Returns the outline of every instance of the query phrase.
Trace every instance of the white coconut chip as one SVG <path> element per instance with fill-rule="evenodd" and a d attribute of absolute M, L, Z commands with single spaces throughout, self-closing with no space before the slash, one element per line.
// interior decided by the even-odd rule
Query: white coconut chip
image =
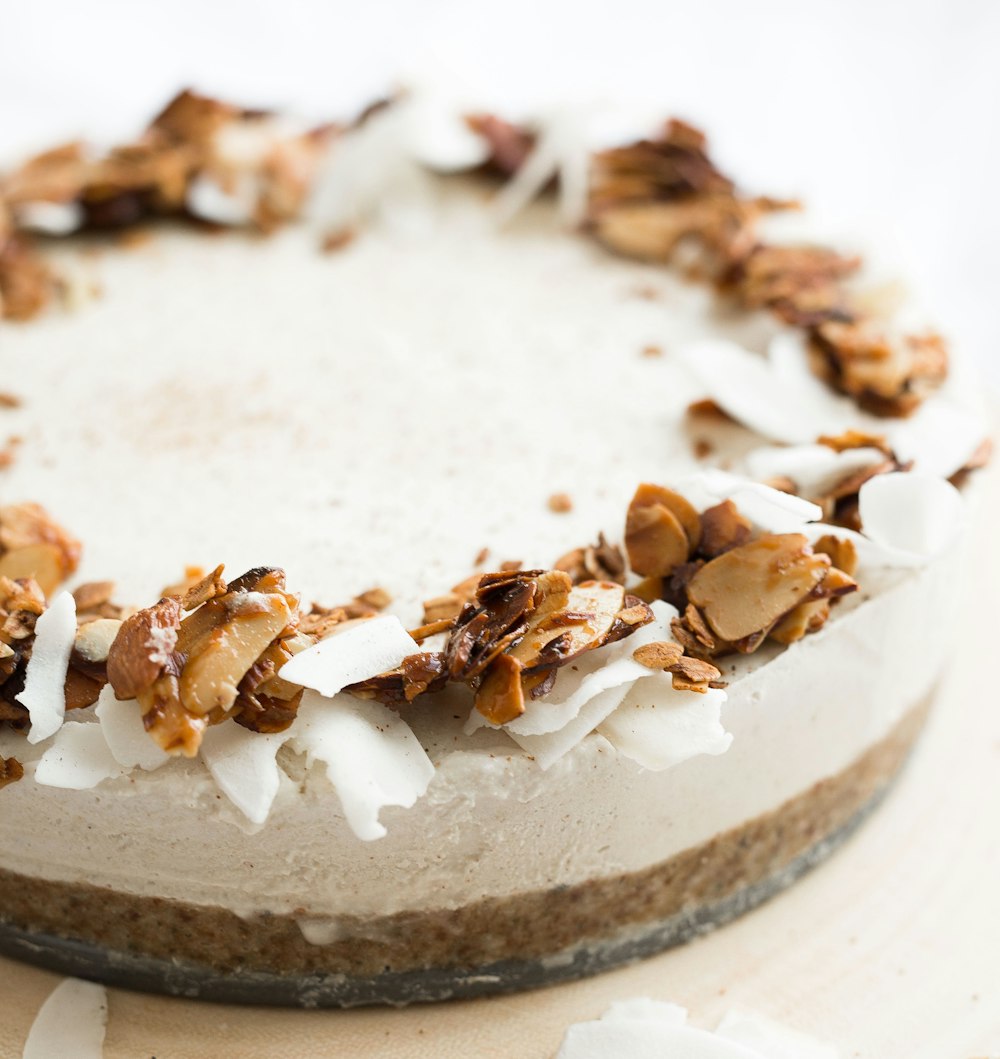
<path fill-rule="evenodd" d="M 915 471 L 948 478 L 967 465 L 970 459 L 988 433 L 980 412 L 975 409 L 961 406 L 943 397 L 936 397 L 926 401 L 909 417 L 885 424 L 882 431 L 893 450 L 903 462 L 913 461 Z"/>
<path fill-rule="evenodd" d="M 728 472 L 713 469 L 688 476 L 676 484 L 675 489 L 689 500 L 696 509 L 702 510 L 728 499 L 732 500 L 742 515 L 748 519 L 760 530 L 771 533 L 799 532 L 805 524 L 822 519 L 822 509 L 816 504 L 768 486 Z"/>
<path fill-rule="evenodd" d="M 79 202 L 59 202 L 37 201 L 22 203 L 13 208 L 18 227 L 54 236 L 63 236 L 71 234 L 81 227 L 84 221 L 84 210 Z"/>
<path fill-rule="evenodd" d="M 434 774 L 434 766 L 408 725 L 395 713 L 380 703 L 344 695 L 333 699 L 306 692 L 291 732 L 291 748 L 306 756 L 308 764 L 318 760 L 325 763 L 328 777 L 336 790 L 349 825 L 359 838 L 369 841 L 384 837 L 388 831 L 379 821 L 379 811 L 386 806 L 412 807 L 425 792 Z"/>
<path fill-rule="evenodd" d="M 140 768 L 149 771 L 154 770 L 169 761 L 169 755 L 158 746 L 145 729 L 139 704 L 135 700 L 118 701 L 110 685 L 106 685 L 101 691 L 95 711 L 100 723 L 100 728 L 109 749 L 115 760 L 126 769 Z"/>
<path fill-rule="evenodd" d="M 280 671 L 281 677 L 288 681 L 317 691 L 330 699 L 349 685 L 365 680 L 398 667 L 407 656 L 420 652 L 421 648 L 409 635 L 397 617 L 390 615 L 346 623 L 313 646 L 294 656 Z"/>
<path fill-rule="evenodd" d="M 252 221 L 258 198 L 257 182 L 251 173 L 241 173 L 234 176 L 231 188 L 225 188 L 208 174 L 199 174 L 191 182 L 186 192 L 185 205 L 193 215 L 211 223 L 234 227 L 246 226 Z"/>
<path fill-rule="evenodd" d="M 200 749 L 200 755 L 218 787 L 253 824 L 262 824 L 267 818 L 280 786 L 280 771 L 276 761 L 277 751 L 291 736 L 291 728 L 281 733 L 265 734 L 253 732 L 231 721 L 206 728 Z"/>
<path fill-rule="evenodd" d="M 570 1026 L 555 1059 L 606 1059 L 610 1056 L 627 1056 L 631 1059 L 788 1059 L 838 1059 L 836 1049 L 769 1020 L 749 1015 L 731 1013 L 725 1017 L 715 1033 L 687 1025 L 687 1011 L 677 1005 L 640 998 L 613 1004 L 600 1019 Z"/>
<path fill-rule="evenodd" d="M 864 484 L 859 491 L 859 512 L 864 536 L 887 549 L 910 554 L 924 560 L 941 553 L 951 544 L 960 530 L 964 516 L 964 502 L 958 490 L 947 481 L 936 476 L 914 472 L 901 472 L 876 476 Z"/>
<path fill-rule="evenodd" d="M 710 688 L 704 693 L 674 690 L 669 673 L 653 673 L 634 684 L 620 706 L 597 729 L 621 753 L 650 771 L 662 771 L 702 754 L 718 755 L 727 751 L 733 739 L 721 724 L 721 706 L 727 700 L 725 691 Z"/>
<path fill-rule="evenodd" d="M 15 699 L 28 710 L 31 726 L 27 738 L 29 743 L 35 744 L 52 736 L 62 724 L 65 714 L 65 682 L 69 660 L 77 630 L 75 601 L 71 593 L 63 591 L 54 598 L 44 613 L 38 617 L 35 628 L 35 639 L 26 669 L 24 689 Z"/>
<path fill-rule="evenodd" d="M 486 162 L 491 154 L 488 142 L 469 127 L 464 117 L 465 108 L 457 104 L 438 91 L 418 90 L 396 105 L 404 110 L 406 142 L 413 158 L 422 165 L 437 172 L 450 173 L 472 169 Z"/>
<path fill-rule="evenodd" d="M 751 451 L 745 458 L 746 471 L 753 479 L 765 479 L 786 476 L 794 482 L 799 492 L 807 496 L 822 497 L 846 478 L 854 473 L 884 462 L 886 458 L 882 451 L 873 447 L 850 448 L 840 452 L 820 443 L 796 446 L 766 446 Z"/>
<path fill-rule="evenodd" d="M 71 721 L 64 723 L 56 733 L 52 745 L 46 749 L 36 767 L 35 780 L 38 784 L 58 788 L 80 790 L 93 788 L 105 780 L 120 776 L 126 771 L 112 755 L 99 724 Z"/>
<path fill-rule="evenodd" d="M 42 1004 L 29 1031 L 22 1054 L 22 1059 L 101 1059 L 108 1015 L 107 993 L 104 987 L 98 984 L 68 977 L 60 983 Z"/>
<path fill-rule="evenodd" d="M 767 357 L 755 353 L 729 340 L 707 339 L 679 348 L 678 354 L 704 388 L 705 394 L 743 425 L 774 441 L 796 444 L 811 442 L 820 434 L 840 432 L 860 415 L 852 404 L 832 394 L 821 380 L 785 371 L 784 344 L 775 339 Z"/>

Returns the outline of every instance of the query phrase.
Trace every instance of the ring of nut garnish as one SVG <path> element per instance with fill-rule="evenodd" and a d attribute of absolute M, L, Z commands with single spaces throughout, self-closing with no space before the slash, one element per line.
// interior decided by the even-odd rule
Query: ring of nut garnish
<path fill-rule="evenodd" d="M 797 202 L 743 194 L 709 157 L 703 133 L 683 121 L 671 120 L 658 136 L 588 156 L 589 181 L 583 230 L 612 251 L 631 258 L 665 264 L 682 262 L 689 276 L 705 281 L 742 310 L 764 310 L 804 334 L 815 373 L 876 416 L 908 416 L 945 381 L 949 354 L 938 333 L 900 334 L 874 314 L 863 292 L 851 287 L 862 259 L 815 245 L 776 245 L 761 239 L 758 222 L 770 212 L 799 208 Z M 44 307 L 59 281 L 29 239 L 39 209 L 60 211 L 57 225 L 41 226 L 51 235 L 83 230 L 123 230 L 159 217 L 244 225 L 265 233 L 299 217 L 317 180 L 324 152 L 337 149 L 337 137 L 359 127 L 392 102 L 371 106 L 349 125 L 287 130 L 268 112 L 244 109 L 185 91 L 172 100 L 137 140 L 94 158 L 75 142 L 36 156 L 0 181 L 0 316 L 28 320 Z M 506 177 L 518 173 L 537 147 L 535 134 L 492 115 L 472 115 L 463 119 L 488 149 L 481 171 Z M 240 208 L 219 215 L 203 204 L 217 194 L 228 195 Z M 327 249 L 345 245 L 355 233 L 338 231 L 322 240 Z"/>
<path fill-rule="evenodd" d="M 632 655 L 644 667 L 669 673 L 675 690 L 701 692 L 725 686 L 712 659 L 728 653 L 752 653 L 768 639 L 785 646 L 822 627 L 838 599 L 855 590 L 856 553 L 852 540 L 823 535 L 813 547 L 802 533 L 758 533 L 730 499 L 699 512 L 684 496 L 661 485 L 640 484 L 626 512 L 623 551 L 601 536 L 596 546 L 569 551 L 550 570 L 509 568 L 472 577 L 425 604 L 425 623 L 408 634 L 417 645 L 437 637 L 438 649 L 413 652 L 393 668 L 344 687 L 345 692 L 405 712 L 418 698 L 456 684 L 467 689 L 476 710 L 495 727 L 510 723 L 554 689 L 561 667 L 630 636 L 654 620 L 651 604 L 664 599 L 678 610 L 670 625 L 674 639 L 643 643 Z M 282 676 L 283 667 L 295 655 L 380 613 L 391 601 L 387 592 L 375 588 L 342 606 L 301 609 L 299 597 L 287 592 L 283 570 L 258 567 L 227 583 L 221 566 L 205 574 L 195 568 L 153 605 L 129 612 L 111 602 L 111 582 L 89 582 L 75 590 L 78 625 L 64 685 L 67 710 L 90 707 L 109 683 L 117 700 L 135 700 L 147 733 L 166 753 L 195 757 L 208 728 L 230 720 L 257 734 L 283 733 L 295 722 L 304 688 Z M 0 579 L 1 643 L 0 719 L 19 730 L 28 727 L 28 710 L 18 702 L 32 651 L 36 621 L 46 611 L 46 596 L 33 576 Z M 60 571 L 74 568 L 80 547 L 35 505 L 0 510 L 0 539 L 16 544 L 0 560 L 27 550 L 46 574 L 53 569 L 51 549 L 62 547 Z M 10 758 L 0 774 L 3 784 L 21 778 L 18 763 Z"/>

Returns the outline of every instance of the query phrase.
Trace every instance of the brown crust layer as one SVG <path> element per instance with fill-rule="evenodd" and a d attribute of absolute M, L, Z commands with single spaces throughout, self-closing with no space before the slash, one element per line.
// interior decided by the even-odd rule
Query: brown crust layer
<path fill-rule="evenodd" d="M 40 880 L 0 869 L 0 920 L 24 928 L 94 943 L 110 949 L 190 962 L 220 971 L 263 970 L 287 974 L 329 972 L 359 976 L 431 968 L 475 968 L 501 960 L 543 958 L 577 945 L 653 925 L 678 914 L 717 903 L 778 874 L 804 852 L 845 825 L 900 769 L 925 720 L 930 697 L 906 714 L 891 733 L 841 773 L 820 782 L 778 808 L 650 868 L 564 888 L 486 900 L 455 910 L 408 912 L 377 918 L 343 917 L 341 938 L 323 946 L 306 942 L 293 916 L 263 916 L 247 921 L 224 909 L 130 895 L 92 886 Z"/>

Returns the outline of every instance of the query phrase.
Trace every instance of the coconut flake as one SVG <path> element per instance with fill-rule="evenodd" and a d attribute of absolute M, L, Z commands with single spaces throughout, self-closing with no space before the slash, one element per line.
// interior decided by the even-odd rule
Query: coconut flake
<path fill-rule="evenodd" d="M 948 482 L 935 476 L 913 472 L 902 472 L 879 475 L 865 483 L 859 491 L 859 512 L 864 536 L 887 549 L 925 561 L 942 552 L 952 543 L 962 526 L 964 515 L 964 503 L 958 490 Z"/>
<path fill-rule="evenodd" d="M 406 142 L 412 155 L 420 164 L 438 172 L 451 173 L 474 168 L 488 161 L 490 150 L 487 141 L 472 131 L 463 117 L 465 109 L 437 91 L 422 90 L 414 92 L 402 102 L 397 104 L 405 113 Z"/>
<path fill-rule="evenodd" d="M 328 777 L 336 790 L 349 825 L 360 839 L 369 841 L 384 837 L 387 831 L 379 821 L 379 811 L 386 806 L 412 807 L 425 792 L 434 774 L 434 767 L 420 743 L 409 727 L 398 715 L 381 704 L 344 695 L 333 699 L 306 692 L 291 732 L 293 750 L 306 755 L 308 764 L 318 759 L 325 763 Z"/>
<path fill-rule="evenodd" d="M 728 499 L 732 500 L 742 515 L 748 519 L 760 530 L 770 533 L 797 532 L 803 525 L 822 519 L 822 509 L 814 503 L 771 487 L 728 472 L 713 469 L 689 476 L 675 486 L 676 490 L 686 497 L 699 511 Z"/>
<path fill-rule="evenodd" d="M 384 615 L 344 624 L 318 643 L 294 656 L 280 671 L 281 677 L 289 682 L 318 691 L 323 696 L 331 698 L 348 686 L 397 668 L 407 656 L 420 652 L 421 648 L 409 635 L 397 617 L 390 615 Z"/>
<path fill-rule="evenodd" d="M 13 208 L 18 227 L 54 236 L 63 236 L 71 234 L 81 227 L 84 221 L 84 210 L 79 202 L 59 202 L 37 201 L 22 203 Z"/>
<path fill-rule="evenodd" d="M 200 174 L 191 181 L 186 194 L 185 203 L 189 211 L 195 216 L 212 223 L 233 227 L 248 225 L 252 221 L 257 202 L 256 180 L 248 172 L 234 175 L 231 188 L 225 188 L 208 174 Z"/>
<path fill-rule="evenodd" d="M 721 706 L 726 700 L 726 692 L 711 688 L 703 693 L 673 690 L 670 674 L 656 672 L 635 683 L 624 701 L 597 729 L 619 752 L 650 771 L 662 771 L 701 754 L 718 755 L 728 750 L 733 738 L 721 724 Z"/>
<path fill-rule="evenodd" d="M 838 1059 L 836 1049 L 772 1021 L 742 1013 L 729 1013 L 714 1033 L 687 1025 L 687 1010 L 675 1004 L 639 998 L 613 1004 L 599 1020 L 571 1025 L 565 1036 L 556 1059 L 606 1059 L 610 1056 L 627 1056 L 631 1059 L 665 1059 L 669 1056 L 681 1059 Z"/>
<path fill-rule="evenodd" d="M 101 691 L 95 711 L 100 723 L 100 728 L 112 756 L 125 769 L 141 768 L 150 772 L 169 761 L 169 755 L 159 747 L 145 730 L 140 705 L 134 700 L 118 701 L 110 685 L 106 685 Z"/>
<path fill-rule="evenodd" d="M 808 496 L 823 497 L 849 476 L 866 468 L 885 462 L 885 454 L 875 447 L 850 448 L 839 452 L 821 443 L 797 446 L 765 446 L 752 451 L 744 458 L 747 471 L 752 478 L 761 479 L 788 477 L 794 482 L 799 492 Z"/>
<path fill-rule="evenodd" d="M 42 785 L 66 789 L 80 790 L 93 788 L 105 780 L 122 775 L 126 771 L 112 755 L 99 724 L 72 721 L 64 723 L 56 733 L 53 744 L 47 748 L 36 766 L 35 781 Z"/>
<path fill-rule="evenodd" d="M 966 466 L 987 433 L 981 413 L 976 409 L 960 406 L 939 396 L 922 403 L 913 415 L 885 426 L 883 430 L 888 442 L 901 461 L 912 461 L 916 471 L 948 478 Z"/>
<path fill-rule="evenodd" d="M 102 985 L 68 977 L 60 983 L 42 1004 L 31 1027 L 22 1054 L 24 1059 L 101 1059 L 108 1015 L 107 993 Z"/>
<path fill-rule="evenodd" d="M 253 824 L 262 824 L 267 818 L 280 785 L 280 772 L 276 760 L 277 751 L 290 738 L 291 730 L 272 734 L 263 734 L 250 731 L 235 723 L 227 722 L 206 728 L 200 749 L 201 757 L 218 787 Z"/>
<path fill-rule="evenodd" d="M 65 713 L 65 683 L 69 660 L 77 630 L 75 600 L 69 592 L 63 591 L 56 596 L 43 614 L 38 617 L 35 627 L 35 639 L 26 670 L 24 688 L 15 700 L 28 710 L 31 726 L 27 738 L 29 743 L 38 743 L 52 736 L 62 725 Z"/>

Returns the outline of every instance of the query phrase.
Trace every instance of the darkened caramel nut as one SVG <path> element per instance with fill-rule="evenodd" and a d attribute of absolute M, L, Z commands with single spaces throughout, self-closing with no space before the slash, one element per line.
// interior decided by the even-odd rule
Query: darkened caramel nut
<path fill-rule="evenodd" d="M 626 518 L 625 545 L 629 563 L 633 571 L 642 576 L 666 576 L 677 566 L 687 561 L 692 548 L 691 539 L 678 516 L 665 501 L 656 485 L 640 485 L 630 504 Z"/>
<path fill-rule="evenodd" d="M 202 577 L 189 587 L 183 596 L 181 604 L 183 610 L 190 611 L 195 609 L 204 603 L 223 595 L 227 592 L 227 585 L 222 576 L 224 565 L 220 564 L 213 570 Z"/>
<path fill-rule="evenodd" d="M 443 690 L 448 678 L 446 657 L 443 652 L 421 652 L 409 656 L 395 669 L 350 686 L 346 690 L 357 697 L 376 700 L 397 709 L 409 704 L 421 694 Z"/>
<path fill-rule="evenodd" d="M 664 583 L 663 578 L 659 577 L 647 577 L 630 587 L 630 593 L 647 603 L 651 603 L 663 597 Z"/>
<path fill-rule="evenodd" d="M 632 656 L 635 661 L 651 670 L 664 670 L 678 662 L 683 655 L 683 649 L 680 644 L 670 641 L 661 641 L 643 645 L 636 649 Z"/>
<path fill-rule="evenodd" d="M 554 565 L 554 569 L 568 573 L 574 584 L 589 580 L 612 581 L 623 582 L 626 566 L 624 556 L 620 548 L 609 543 L 602 532 L 596 544 L 581 548 L 576 548 L 562 556 Z"/>
<path fill-rule="evenodd" d="M 796 606 L 825 578 L 830 568 L 830 557 L 813 552 L 806 537 L 800 534 L 782 534 L 765 536 L 729 551 L 707 563 L 694 576 L 688 586 L 688 598 L 702 613 L 713 632 L 724 640 L 737 641 L 769 628 L 783 615 Z"/>
<path fill-rule="evenodd" d="M 97 700 L 104 685 L 105 681 L 84 673 L 72 666 L 68 669 L 64 685 L 65 707 L 67 711 L 84 708 L 94 704 Z"/>
<path fill-rule="evenodd" d="M 857 569 L 858 561 L 857 550 L 853 541 L 848 538 L 831 535 L 824 535 L 813 543 L 814 551 L 828 555 L 833 566 L 849 576 L 853 576 Z"/>
<path fill-rule="evenodd" d="M 122 623 L 107 654 L 107 675 L 118 700 L 138 698 L 141 693 L 151 688 L 171 661 L 176 648 L 181 619 L 180 601 L 175 597 L 165 597 L 152 606 L 136 613 Z"/>
<path fill-rule="evenodd" d="M 427 623 L 409 631 L 409 636 L 419 644 L 430 637 L 441 633 L 450 631 L 455 625 L 457 618 L 457 617 L 439 619 L 439 620 Z"/>
<path fill-rule="evenodd" d="M 732 500 L 726 500 L 705 510 L 700 517 L 702 531 L 700 552 L 707 557 L 714 558 L 731 549 L 747 542 L 751 538 L 752 524 L 740 514 Z"/>
<path fill-rule="evenodd" d="M 6 758 L 0 756 L 0 789 L 23 778 L 24 772 L 23 767 L 17 759 L 12 757 Z"/>
<path fill-rule="evenodd" d="M 499 654 L 492 663 L 475 695 L 475 706 L 478 712 L 494 725 L 501 725 L 513 720 L 524 712 L 525 707 L 524 694 L 521 678 L 522 668 L 519 662 L 508 654 Z"/>
<path fill-rule="evenodd" d="M 285 597 L 278 593 L 246 593 L 243 602 L 236 593 L 236 607 L 230 609 L 225 621 L 199 642 L 187 658 L 180 676 L 179 686 L 181 701 L 186 709 L 201 717 L 216 709 L 228 710 L 237 699 L 239 682 L 261 654 L 289 623 L 291 611 Z"/>
<path fill-rule="evenodd" d="M 524 635 L 509 653 L 521 663 L 523 669 L 530 671 L 540 666 L 547 668 L 557 664 L 565 664 L 573 658 L 603 643 L 624 603 L 625 593 L 622 586 L 614 582 L 585 582 L 566 591 L 550 592 L 544 603 L 532 615 Z M 552 577 L 558 576 L 560 589 L 569 583 L 566 574 L 551 572 Z"/>
<path fill-rule="evenodd" d="M 709 652 L 713 651 L 717 647 L 716 639 L 712 634 L 706 623 L 703 615 L 694 604 L 688 603 L 685 609 L 683 617 L 685 625 L 702 649 Z"/>

